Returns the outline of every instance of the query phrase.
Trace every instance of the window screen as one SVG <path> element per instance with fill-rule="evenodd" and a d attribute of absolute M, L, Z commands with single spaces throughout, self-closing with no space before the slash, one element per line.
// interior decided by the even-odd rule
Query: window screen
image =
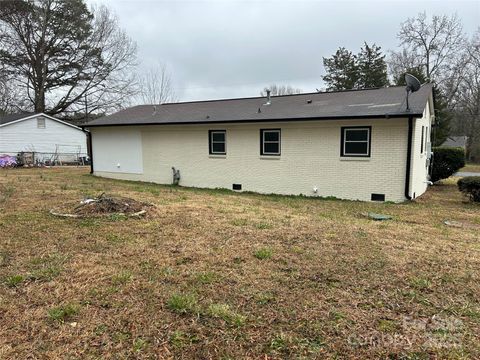
<path fill-rule="evenodd" d="M 346 157 L 350 156 L 357 157 L 370 157 L 370 151 L 371 127 L 342 127 L 341 142 L 341 155 Z"/>
<path fill-rule="evenodd" d="M 209 153 L 212 154 L 220 154 L 225 155 L 226 153 L 226 131 L 224 130 L 210 130 L 209 133 Z"/>
<path fill-rule="evenodd" d="M 274 155 L 278 156 L 281 152 L 281 129 L 260 129 L 261 145 L 261 155 Z"/>

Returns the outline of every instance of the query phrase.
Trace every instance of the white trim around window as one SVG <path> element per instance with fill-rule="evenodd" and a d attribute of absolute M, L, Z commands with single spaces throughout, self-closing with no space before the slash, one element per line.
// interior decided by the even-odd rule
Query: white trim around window
<path fill-rule="evenodd" d="M 226 155 L 226 130 L 209 130 L 209 154 L 212 155 Z M 221 139 L 223 134 L 223 140 Z"/>
<path fill-rule="evenodd" d="M 260 129 L 260 155 L 265 156 L 281 156 L 281 129 Z M 272 141 L 272 134 L 274 139 Z M 272 150 L 276 148 L 276 151 Z"/>
<path fill-rule="evenodd" d="M 371 126 L 357 126 L 353 127 L 341 127 L 341 157 L 370 157 L 371 151 Z"/>

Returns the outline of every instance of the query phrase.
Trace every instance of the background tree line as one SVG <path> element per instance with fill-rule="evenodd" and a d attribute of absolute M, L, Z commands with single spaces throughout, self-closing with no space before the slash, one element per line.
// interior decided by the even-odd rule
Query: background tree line
<path fill-rule="evenodd" d="M 449 135 L 468 135 L 467 156 L 471 159 L 480 159 L 480 27 L 470 40 L 464 33 L 461 22 L 456 15 L 427 17 L 426 13 L 420 13 L 417 17 L 408 19 L 401 24 L 397 37 L 400 43 L 400 49 L 388 52 L 388 58 L 375 43 L 370 47 L 366 42 L 357 55 L 341 46 L 331 57 L 322 59 L 326 74 L 322 77 L 328 91 L 380 87 L 392 85 L 404 85 L 404 74 L 410 73 L 416 76 L 422 83 L 433 82 L 435 89 L 435 112 L 436 120 L 435 145 L 441 145 Z"/>

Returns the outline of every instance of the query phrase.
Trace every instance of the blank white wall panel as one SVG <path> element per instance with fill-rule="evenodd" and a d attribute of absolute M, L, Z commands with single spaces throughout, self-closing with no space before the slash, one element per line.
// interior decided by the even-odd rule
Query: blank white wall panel
<path fill-rule="evenodd" d="M 92 148 L 94 163 L 94 171 L 120 173 L 143 174 L 142 145 L 142 139 L 140 130 L 130 127 L 118 128 L 108 127 L 99 129 L 95 128 L 92 129 Z"/>

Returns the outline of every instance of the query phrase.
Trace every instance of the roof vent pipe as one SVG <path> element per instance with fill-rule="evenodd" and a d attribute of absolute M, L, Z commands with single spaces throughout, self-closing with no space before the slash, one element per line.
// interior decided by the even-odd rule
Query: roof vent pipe
<path fill-rule="evenodd" d="M 271 91 L 270 89 L 266 89 L 267 98 L 267 102 L 263 105 L 271 105 Z"/>

